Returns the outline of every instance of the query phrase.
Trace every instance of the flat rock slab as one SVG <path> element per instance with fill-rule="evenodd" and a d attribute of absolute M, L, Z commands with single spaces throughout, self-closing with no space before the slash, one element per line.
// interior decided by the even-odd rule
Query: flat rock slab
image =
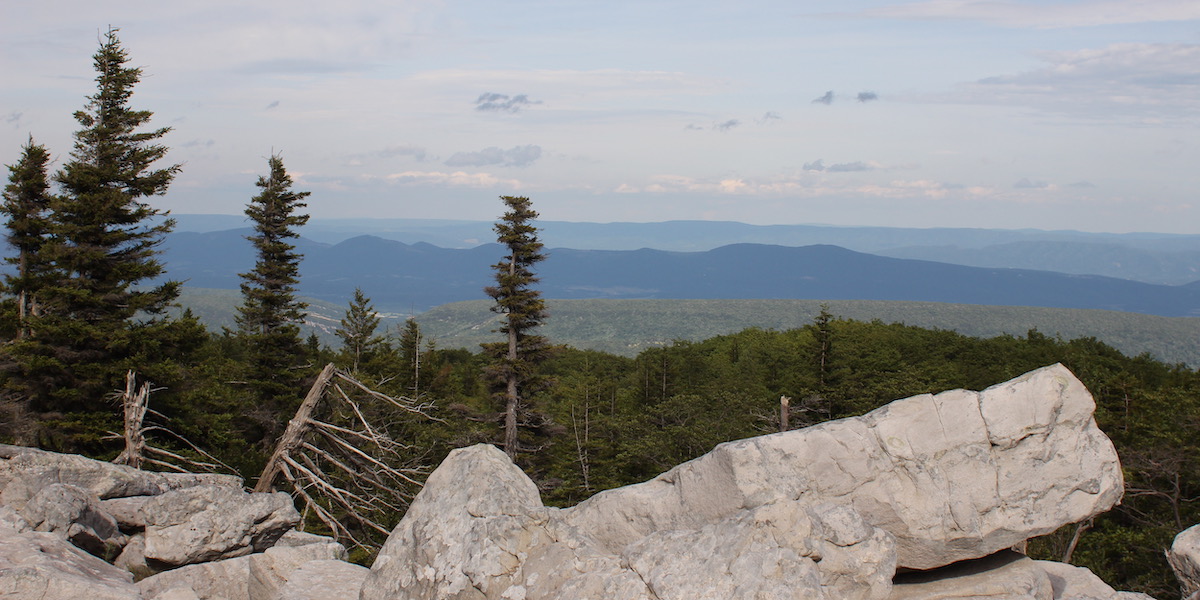
<path fill-rule="evenodd" d="M 897 575 L 889 600 L 1056 600 L 1050 577 L 1033 560 L 1012 551 L 1004 551 L 991 556 L 963 562 L 929 571 L 908 573 Z"/>
<path fill-rule="evenodd" d="M 240 489 L 243 481 L 236 476 L 215 474 L 167 473 L 150 472 L 74 455 L 66 455 L 30 448 L 6 445 L 0 446 L 0 503 L 19 509 L 45 486 L 58 483 L 71 485 L 88 490 L 101 499 L 135 496 L 157 495 L 167 491 L 200 485 L 209 485 Z"/>
<path fill-rule="evenodd" d="M 1080 381 L 1062 365 L 1052 365 L 979 392 L 956 390 L 895 401 L 861 417 L 837 420 L 804 429 L 721 444 L 708 454 L 678 466 L 651 481 L 603 492 L 564 512 L 567 523 L 589 532 L 597 543 L 614 552 L 657 531 L 696 529 L 748 509 L 783 500 L 812 504 L 837 503 L 853 507 L 871 523 L 891 533 L 898 543 L 898 565 L 909 568 L 928 569 L 987 555 L 1105 511 L 1117 504 L 1123 493 L 1123 479 L 1115 448 L 1093 422 L 1094 401 Z"/>

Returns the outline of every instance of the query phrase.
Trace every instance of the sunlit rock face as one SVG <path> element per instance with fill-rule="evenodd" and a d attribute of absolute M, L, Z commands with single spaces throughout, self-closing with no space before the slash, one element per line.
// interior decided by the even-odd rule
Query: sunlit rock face
<path fill-rule="evenodd" d="M 1112 443 L 1095 427 L 1091 395 L 1067 369 L 1057 364 L 980 392 L 958 390 L 897 401 L 864 416 L 725 444 L 650 481 L 602 493 L 570 509 L 544 508 L 534 484 L 498 450 L 487 445 L 457 450 L 434 473 L 385 546 L 362 587 L 362 599 L 407 598 L 588 598 L 889 598 L 895 568 L 930 569 L 990 555 L 1022 541 L 1107 510 L 1118 502 L 1123 490 L 1120 467 Z M 1049 596 L 1051 579 L 1026 561 L 1019 563 L 1033 597 Z"/>
<path fill-rule="evenodd" d="M 614 550 L 658 530 L 696 528 L 739 511 L 787 499 L 815 505 L 830 502 L 852 507 L 873 525 L 888 531 L 896 540 L 900 567 L 926 569 L 987 555 L 1105 511 L 1118 503 L 1124 491 L 1117 451 L 1093 421 L 1094 401 L 1082 383 L 1064 366 L 1053 365 L 979 392 L 957 390 L 899 400 L 860 417 L 829 422 L 800 430 L 727 443 L 648 482 L 602 493 L 573 508 L 565 518 Z"/>

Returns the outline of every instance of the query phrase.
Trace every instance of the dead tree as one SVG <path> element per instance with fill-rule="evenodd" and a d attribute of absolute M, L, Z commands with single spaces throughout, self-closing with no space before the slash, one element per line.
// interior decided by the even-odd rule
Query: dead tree
<path fill-rule="evenodd" d="M 139 469 L 148 464 L 180 472 L 199 470 L 213 472 L 223 469 L 231 473 L 235 470 L 163 425 L 146 425 L 146 419 L 148 415 L 167 421 L 165 416 L 149 408 L 149 401 L 152 388 L 148 382 L 138 387 L 136 373 L 131 370 L 126 373 L 125 389 L 117 395 L 123 408 L 124 418 L 124 434 L 109 433 L 108 439 L 124 439 L 125 449 L 112 461 L 117 464 L 123 464 Z M 147 443 L 148 433 L 160 433 L 185 445 L 206 460 L 196 460 Z"/>
<path fill-rule="evenodd" d="M 338 539 L 363 548 L 374 546 L 367 537 L 373 532 L 386 535 L 391 531 L 384 520 L 403 511 L 421 485 L 420 480 L 429 470 L 421 462 L 423 452 L 396 440 L 370 416 L 369 406 L 414 415 L 424 420 L 439 420 L 431 414 L 432 405 L 405 398 L 393 397 L 376 391 L 329 364 L 323 369 L 282 436 L 256 484 L 255 492 L 271 491 L 279 479 L 300 499 L 306 514 L 313 514 Z"/>

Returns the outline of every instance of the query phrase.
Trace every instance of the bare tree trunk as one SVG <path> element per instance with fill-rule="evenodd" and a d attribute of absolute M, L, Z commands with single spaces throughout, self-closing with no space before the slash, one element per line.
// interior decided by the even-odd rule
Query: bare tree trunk
<path fill-rule="evenodd" d="M 137 469 L 141 468 L 143 463 L 146 445 L 144 434 L 144 421 L 147 410 L 150 390 L 149 384 L 143 384 L 140 389 L 136 389 L 136 375 L 132 369 L 127 372 L 125 390 L 121 397 L 124 415 L 124 431 L 125 449 L 117 461 Z"/>
<path fill-rule="evenodd" d="M 1093 526 L 1093 520 L 1089 519 L 1078 524 L 1075 531 L 1063 556 L 1061 562 L 1066 564 L 1070 564 L 1072 557 L 1079 541 L 1084 533 Z"/>
<path fill-rule="evenodd" d="M 271 458 L 267 463 L 256 484 L 254 492 L 271 492 L 273 481 L 281 472 L 284 459 L 302 444 L 304 435 L 310 427 L 312 413 L 335 372 L 334 363 L 330 363 L 325 366 L 309 391 L 294 417 L 290 421 Z"/>
<path fill-rule="evenodd" d="M 790 410 L 790 398 L 786 396 L 780 396 L 780 418 L 779 431 L 784 432 L 789 429 L 790 419 L 789 408 Z"/>

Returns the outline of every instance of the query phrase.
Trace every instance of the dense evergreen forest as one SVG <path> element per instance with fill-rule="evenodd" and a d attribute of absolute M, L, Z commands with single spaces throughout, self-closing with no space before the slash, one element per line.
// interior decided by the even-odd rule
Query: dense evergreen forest
<path fill-rule="evenodd" d="M 295 324 L 303 307 L 293 296 L 298 255 L 287 241 L 307 192 L 293 192 L 281 159 L 273 155 L 246 212 L 259 223 L 253 238 L 260 258 L 254 271 L 242 275 L 244 303 L 236 330 L 208 331 L 188 313 L 173 318 L 163 309 L 178 295 L 178 284 L 139 285 L 161 274 L 154 243 L 170 226 L 145 224 L 154 214 L 143 198 L 163 193 L 178 167 L 150 168 L 165 150 L 155 142 L 166 130 L 136 133 L 150 113 L 125 109 L 139 71 L 130 68 L 113 30 L 96 56 L 99 91 L 76 117 L 82 126 L 72 161 L 50 179 L 45 150 L 31 140 L 11 172 L 4 196 L 9 242 L 19 250 L 17 275 L 6 277 L 0 305 L 0 441 L 112 459 L 122 451 L 123 408 L 116 396 L 128 371 L 149 386 L 153 443 L 180 456 L 215 463 L 254 482 L 318 374 L 330 362 L 372 391 L 349 405 L 325 405 L 314 414 L 339 432 L 357 435 L 343 422 L 370 422 L 372 432 L 398 442 L 386 459 L 412 475 L 402 496 L 411 497 L 424 476 L 453 448 L 481 442 L 501 443 L 538 484 L 548 505 L 568 506 L 605 489 L 646 480 L 725 441 L 864 413 L 895 399 L 955 388 L 980 389 L 1059 361 L 1078 375 L 1097 398 L 1097 422 L 1119 448 L 1128 488 L 1123 504 L 1109 514 L 1031 542 L 1029 553 L 1089 567 L 1112 585 L 1166 597 L 1178 592 L 1162 553 L 1177 532 L 1198 521 L 1200 373 L 1143 356 L 1128 357 L 1091 337 L 1064 341 L 1032 330 L 1025 335 L 975 338 L 944 330 L 844 319 L 823 310 L 809 325 L 784 331 L 753 329 L 696 342 L 678 342 L 629 357 L 556 345 L 534 333 L 544 315 L 531 270 L 539 250 L 526 199 L 505 198 L 512 211 L 496 226 L 502 242 L 519 229 L 509 257 L 497 257 L 497 286 L 486 291 L 504 316 L 522 315 L 522 323 L 495 333 L 507 348 L 537 347 L 535 355 L 439 348 L 411 320 L 399 331 L 380 331 L 367 294 L 357 293 L 341 323 L 339 348 L 300 338 Z M 383 528 L 359 532 L 377 543 L 404 511 L 394 506 L 380 517 Z M 789 423 L 780 423 L 780 396 L 792 398 Z M 291 490 L 321 503 L 319 488 Z M 356 554 L 364 561 L 371 550 L 368 542 Z M 314 530 L 325 525 L 310 514 Z"/>

